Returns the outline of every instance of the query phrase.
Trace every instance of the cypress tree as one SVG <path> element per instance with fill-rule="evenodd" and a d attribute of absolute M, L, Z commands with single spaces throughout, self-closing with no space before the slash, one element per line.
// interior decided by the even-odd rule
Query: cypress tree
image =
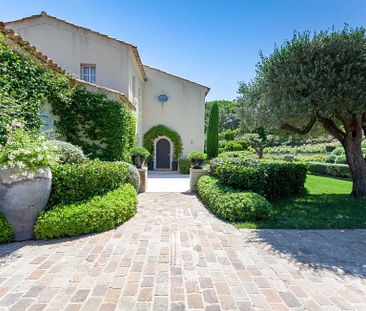
<path fill-rule="evenodd" d="M 206 146 L 208 159 L 212 158 L 217 157 L 218 153 L 219 141 L 218 137 L 219 123 L 219 111 L 218 104 L 214 103 L 211 109 L 207 131 L 207 148 Z"/>

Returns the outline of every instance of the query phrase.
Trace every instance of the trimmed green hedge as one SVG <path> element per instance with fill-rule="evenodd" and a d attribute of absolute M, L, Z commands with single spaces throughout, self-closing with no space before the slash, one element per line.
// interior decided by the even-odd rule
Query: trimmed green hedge
<path fill-rule="evenodd" d="M 256 192 L 266 197 L 267 199 L 272 200 L 301 193 L 304 189 L 304 184 L 306 179 L 307 167 L 304 163 L 299 163 L 260 161 L 253 159 L 225 159 L 222 163 L 218 163 L 215 173 L 224 184 L 243 190 Z"/>
<path fill-rule="evenodd" d="M 180 135 L 176 132 L 163 125 L 156 125 L 151 128 L 144 134 L 143 141 L 143 146 L 148 150 L 150 154 L 150 158 L 154 158 L 154 139 L 155 139 L 161 136 L 165 136 L 167 137 L 173 142 L 174 146 L 174 157 L 173 155 L 174 160 L 178 160 L 179 158 L 182 154 L 183 150 L 183 146 L 182 141 Z"/>
<path fill-rule="evenodd" d="M 118 188 L 102 196 L 97 196 L 85 202 L 68 205 L 60 205 L 55 207 L 48 211 L 42 211 L 39 216 L 34 229 L 36 239 L 48 239 L 66 237 L 71 237 L 94 232 L 101 232 L 112 229 L 126 221 L 136 214 L 136 210 L 137 200 L 136 191 L 132 185 L 128 184 L 124 184 Z"/>
<path fill-rule="evenodd" d="M 267 219 L 271 217 L 271 204 L 263 197 L 257 193 L 249 192 L 240 192 L 240 191 L 224 185 L 216 178 L 209 176 L 201 176 L 197 183 L 197 190 L 199 195 L 209 210 L 219 217 L 229 221 L 245 221 Z"/>
<path fill-rule="evenodd" d="M 12 241 L 14 236 L 14 230 L 12 226 L 2 214 L 0 214 L 0 243 L 7 243 Z"/>
<path fill-rule="evenodd" d="M 309 171 L 311 174 L 329 176 L 344 178 L 351 178 L 351 172 L 349 166 L 346 164 L 323 163 L 321 163 L 315 162 L 311 162 L 307 165 L 309 166 Z"/>
<path fill-rule="evenodd" d="M 93 160 L 78 164 L 72 164 L 56 165 L 51 168 L 52 174 L 52 190 L 48 205 L 51 206 L 62 203 L 70 203 L 87 199 L 96 195 L 100 195 L 112 190 L 124 183 L 129 181 L 129 177 L 128 164 L 123 162 L 106 162 L 98 160 Z"/>
<path fill-rule="evenodd" d="M 179 159 L 179 172 L 182 174 L 188 174 L 190 173 L 191 161 L 187 159 Z"/>

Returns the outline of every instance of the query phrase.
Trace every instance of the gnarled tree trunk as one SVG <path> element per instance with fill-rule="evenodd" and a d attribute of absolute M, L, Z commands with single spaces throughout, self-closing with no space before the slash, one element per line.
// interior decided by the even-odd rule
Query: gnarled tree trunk
<path fill-rule="evenodd" d="M 355 128 L 347 132 L 342 143 L 345 150 L 346 158 L 352 174 L 353 184 L 352 195 L 357 198 L 361 198 L 366 199 L 366 162 L 363 156 L 361 144 L 362 140 L 362 129 Z"/>

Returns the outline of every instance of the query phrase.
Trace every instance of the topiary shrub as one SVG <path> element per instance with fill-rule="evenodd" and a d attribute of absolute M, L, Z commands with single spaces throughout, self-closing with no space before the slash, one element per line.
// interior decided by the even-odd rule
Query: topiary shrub
<path fill-rule="evenodd" d="M 181 156 L 183 152 L 183 146 L 182 141 L 180 135 L 176 132 L 163 125 L 156 125 L 148 130 L 144 135 L 143 140 L 143 146 L 148 150 L 150 154 L 150 158 L 154 158 L 154 140 L 159 137 L 161 136 L 165 136 L 167 137 L 173 142 L 174 146 L 174 154 L 173 156 L 174 160 L 178 160 Z"/>
<path fill-rule="evenodd" d="M 128 163 L 119 162 L 106 162 L 98 160 L 92 160 L 77 164 L 71 164 L 55 165 L 51 167 L 52 175 L 52 190 L 48 205 L 51 206 L 62 203 L 70 203 L 87 199 L 96 195 L 100 195 L 119 187 L 121 184 L 129 181 Z"/>
<path fill-rule="evenodd" d="M 137 169 L 134 165 L 127 163 L 128 167 L 128 180 L 127 182 L 134 186 L 135 189 L 138 193 L 140 186 L 140 175 Z"/>
<path fill-rule="evenodd" d="M 230 158 L 225 160 L 216 168 L 215 173 L 224 184 L 243 190 L 256 192 L 266 197 L 267 199 L 272 200 L 301 193 L 304 189 L 304 185 L 306 178 L 307 166 L 302 163 L 295 163 L 259 160 L 247 158 L 239 159 L 241 158 L 233 159 Z"/>
<path fill-rule="evenodd" d="M 1 213 L 0 216 L 0 243 L 7 243 L 12 241 L 14 236 L 14 230 L 12 226 Z"/>
<path fill-rule="evenodd" d="M 240 192 L 240 191 L 224 185 L 216 178 L 209 176 L 201 176 L 197 183 L 197 190 L 199 195 L 209 210 L 220 218 L 230 221 L 246 221 L 266 219 L 271 218 L 271 204 L 263 197 L 257 193 L 249 192 Z"/>
<path fill-rule="evenodd" d="M 239 151 L 243 150 L 242 145 L 239 143 L 235 141 L 227 141 L 222 144 L 221 147 L 223 150 L 224 151 Z"/>
<path fill-rule="evenodd" d="M 344 178 L 351 178 L 351 172 L 349 166 L 345 164 L 326 163 L 310 162 L 309 165 L 309 173 L 317 175 L 330 176 Z"/>
<path fill-rule="evenodd" d="M 207 144 L 206 149 L 209 160 L 210 159 L 217 157 L 218 153 L 219 143 L 218 135 L 219 127 L 219 111 L 218 104 L 214 103 L 211 109 L 207 131 L 207 137 L 206 142 Z"/>
<path fill-rule="evenodd" d="M 51 210 L 41 212 L 34 228 L 34 231 L 36 239 L 48 239 L 64 237 L 71 237 L 94 232 L 101 232 L 112 229 L 129 219 L 135 215 L 137 202 L 136 191 L 131 184 L 125 184 L 120 186 L 116 189 L 102 196 L 98 196 L 94 197 L 88 201 L 67 205 L 54 206 Z"/>
<path fill-rule="evenodd" d="M 187 159 L 179 159 L 178 163 L 179 165 L 179 172 L 182 174 L 188 174 L 190 173 L 191 161 Z"/>
<path fill-rule="evenodd" d="M 77 163 L 81 163 L 85 161 L 86 159 L 82 149 L 79 147 L 67 142 L 58 140 L 50 140 L 49 139 L 48 144 L 53 151 L 59 163 L 62 164 L 68 163 L 70 164 Z"/>

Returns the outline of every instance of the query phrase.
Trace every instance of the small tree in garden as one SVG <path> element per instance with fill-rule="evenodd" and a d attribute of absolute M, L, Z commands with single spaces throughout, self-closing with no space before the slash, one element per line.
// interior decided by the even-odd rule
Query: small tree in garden
<path fill-rule="evenodd" d="M 207 131 L 207 154 L 209 159 L 216 157 L 218 154 L 219 141 L 218 137 L 219 125 L 219 110 L 218 105 L 215 101 L 211 109 Z"/>
<path fill-rule="evenodd" d="M 267 136 L 264 129 L 261 127 L 257 129 L 254 134 L 251 134 L 248 138 L 250 145 L 255 151 L 257 155 L 260 159 L 263 158 L 264 149 L 268 146 L 269 140 L 268 142 Z"/>
<path fill-rule="evenodd" d="M 268 128 L 276 128 L 300 134 L 308 133 L 313 127 L 318 122 L 341 143 L 345 151 L 347 162 L 351 170 L 353 181 L 353 197 L 366 198 L 366 163 L 361 150 L 361 142 L 366 133 L 366 37 L 364 28 L 352 29 L 346 26 L 342 31 L 325 31 L 312 35 L 308 32 L 295 34 L 291 40 L 285 41 L 281 47 L 276 47 L 273 53 L 268 57 L 261 56 L 257 69 L 256 78 L 250 83 L 241 85 L 239 91 L 241 95 L 239 99 L 240 105 L 240 116 L 249 122 L 259 124 Z"/>

